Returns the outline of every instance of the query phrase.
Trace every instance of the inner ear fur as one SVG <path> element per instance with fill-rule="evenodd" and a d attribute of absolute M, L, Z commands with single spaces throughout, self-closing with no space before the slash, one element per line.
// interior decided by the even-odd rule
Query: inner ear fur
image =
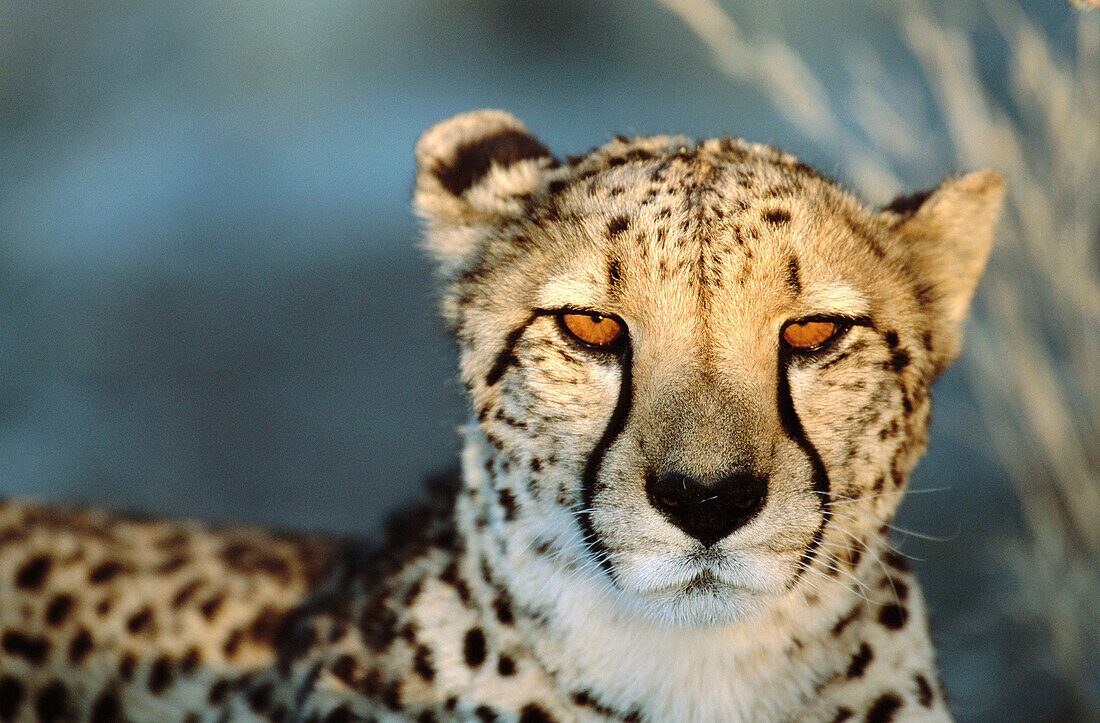
<path fill-rule="evenodd" d="M 955 356 L 958 345 L 959 328 L 965 316 L 975 289 L 986 264 L 1004 195 L 1004 182 L 997 172 L 987 169 L 948 178 L 932 191 L 899 198 L 883 209 L 883 213 L 903 238 L 910 255 L 910 263 L 923 281 L 928 303 L 934 306 L 933 338 L 938 370 L 942 370 Z"/>

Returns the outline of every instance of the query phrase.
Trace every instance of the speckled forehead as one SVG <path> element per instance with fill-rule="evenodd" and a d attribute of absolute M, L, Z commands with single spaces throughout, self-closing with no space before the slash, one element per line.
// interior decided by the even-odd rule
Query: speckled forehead
<path fill-rule="evenodd" d="M 560 244 L 559 260 L 543 300 L 549 303 L 568 296 L 590 297 L 604 309 L 615 310 L 615 301 L 638 308 L 675 310 L 687 304 L 718 306 L 729 316 L 768 313 L 800 296 L 816 310 L 846 310 L 855 302 L 850 284 L 814 256 L 822 231 L 823 210 L 812 207 L 815 198 L 828 205 L 828 184 L 784 154 L 727 140 L 710 141 L 688 150 L 671 139 L 660 153 L 652 147 L 656 139 L 639 139 L 643 145 L 621 143 L 610 151 L 598 150 L 548 185 L 555 222 L 547 230 Z"/>

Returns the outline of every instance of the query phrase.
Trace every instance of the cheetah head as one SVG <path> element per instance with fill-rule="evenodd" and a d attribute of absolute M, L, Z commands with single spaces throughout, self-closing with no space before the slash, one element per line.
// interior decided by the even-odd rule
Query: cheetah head
<path fill-rule="evenodd" d="M 496 539 L 507 569 L 521 576 L 533 549 L 590 578 L 604 580 L 617 599 L 651 617 L 688 625 L 739 621 L 777 597 L 827 589 L 882 539 L 908 475 L 926 441 L 930 382 L 956 355 L 959 327 L 986 259 L 1002 194 L 1002 180 L 990 170 L 948 179 L 936 189 L 874 211 L 790 156 L 772 148 L 724 138 L 697 142 L 678 136 L 622 138 L 561 163 L 514 118 L 498 111 L 477 111 L 446 120 L 429 129 L 418 142 L 415 200 L 443 284 L 442 311 L 459 340 L 461 373 L 477 419 L 469 426 L 466 465 L 478 533 Z"/>

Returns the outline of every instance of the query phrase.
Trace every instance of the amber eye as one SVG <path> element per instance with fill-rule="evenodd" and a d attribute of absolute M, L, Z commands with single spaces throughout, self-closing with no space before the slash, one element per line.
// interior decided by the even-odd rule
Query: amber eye
<path fill-rule="evenodd" d="M 564 312 L 559 315 L 560 323 L 568 333 L 583 343 L 595 347 L 608 347 L 619 339 L 623 331 L 623 325 L 615 319 L 595 313 L 575 312 Z"/>
<path fill-rule="evenodd" d="M 782 334 L 783 341 L 790 347 L 796 350 L 808 350 L 819 346 L 830 340 L 839 331 L 839 326 L 836 322 L 828 321 L 804 321 L 790 323 L 784 327 Z"/>

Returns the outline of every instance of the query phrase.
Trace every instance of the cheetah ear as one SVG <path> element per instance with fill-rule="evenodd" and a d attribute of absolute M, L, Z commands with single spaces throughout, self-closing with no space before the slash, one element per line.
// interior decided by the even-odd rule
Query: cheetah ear
<path fill-rule="evenodd" d="M 922 280 L 922 293 L 935 314 L 932 330 L 933 349 L 938 371 L 946 367 L 957 353 L 959 329 L 987 260 L 1004 195 L 1004 183 L 999 173 L 987 169 L 949 178 L 932 191 L 897 199 L 883 210 L 886 217 L 907 242 L 912 266 Z"/>
<path fill-rule="evenodd" d="M 480 110 L 461 114 L 437 123 L 424 132 L 415 146 L 417 169 L 413 202 L 417 212 L 427 223 L 427 246 L 444 266 L 458 264 L 478 245 L 486 227 L 523 213 L 522 196 L 533 191 L 541 184 L 544 172 L 558 165 L 547 148 L 530 134 L 524 125 L 510 114 L 494 110 Z"/>

